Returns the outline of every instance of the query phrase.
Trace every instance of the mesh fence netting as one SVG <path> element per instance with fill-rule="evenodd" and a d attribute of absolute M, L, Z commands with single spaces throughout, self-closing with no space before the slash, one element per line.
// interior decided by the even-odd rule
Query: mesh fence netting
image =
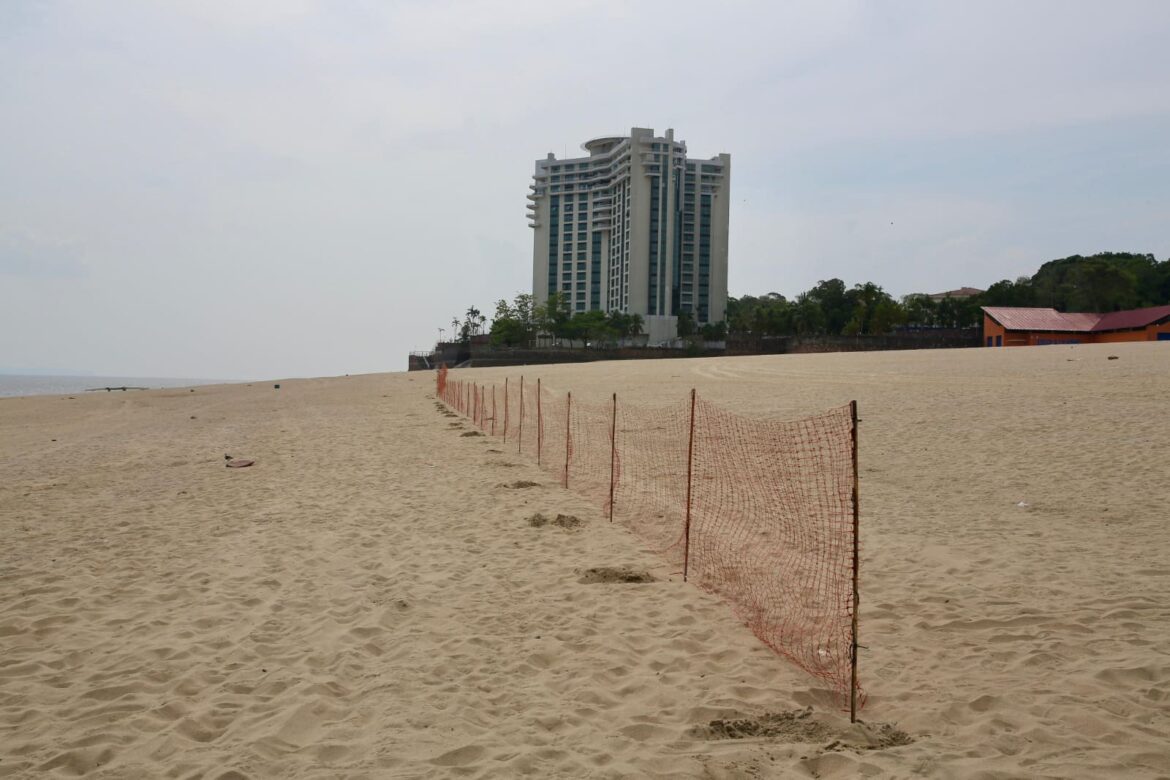
<path fill-rule="evenodd" d="M 676 402 L 653 406 L 625 404 L 617 394 L 603 400 L 579 397 L 528 378 L 509 378 L 501 385 L 486 385 L 452 378 L 444 366 L 438 370 L 436 389 L 439 399 L 485 433 L 533 459 L 563 486 L 591 498 L 609 518 L 626 526 L 683 571 L 688 580 L 722 597 L 765 644 L 848 699 L 865 700 L 855 675 L 856 504 L 855 411 L 851 404 L 798 420 L 787 421 L 753 418 L 727 411 L 692 392 Z"/>

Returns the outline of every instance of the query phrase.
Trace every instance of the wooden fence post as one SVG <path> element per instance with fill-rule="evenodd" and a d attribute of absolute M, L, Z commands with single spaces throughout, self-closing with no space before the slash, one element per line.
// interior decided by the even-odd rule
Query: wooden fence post
<path fill-rule="evenodd" d="M 686 512 L 684 534 L 684 562 L 683 577 L 685 583 L 688 577 L 690 532 L 691 528 L 692 500 L 693 449 L 694 439 L 696 391 L 692 388 L 690 414 L 690 428 L 688 448 L 686 500 Z"/>
<path fill-rule="evenodd" d="M 566 438 L 564 476 L 563 485 L 567 490 L 568 482 L 571 452 L 571 433 L 570 429 L 571 411 L 571 391 L 567 393 L 566 419 L 565 434 Z"/>
<path fill-rule="evenodd" d="M 616 462 L 616 392 L 612 397 L 611 442 L 611 466 L 609 500 L 609 520 L 612 524 L 614 511 L 615 466 Z"/>
<path fill-rule="evenodd" d="M 856 722 L 857 711 L 859 624 L 859 470 L 858 447 L 858 409 L 857 400 L 850 402 L 851 420 L 852 458 L 853 480 L 852 491 L 853 521 L 852 617 L 850 716 L 851 722 Z"/>

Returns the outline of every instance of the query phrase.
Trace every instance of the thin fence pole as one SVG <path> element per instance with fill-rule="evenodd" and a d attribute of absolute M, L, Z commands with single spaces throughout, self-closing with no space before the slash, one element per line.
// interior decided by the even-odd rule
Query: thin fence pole
<path fill-rule="evenodd" d="M 509 384 L 509 380 L 507 376 L 505 379 L 504 396 L 504 413 L 503 436 L 505 442 L 506 442 L 508 433 L 509 411 L 509 398 L 508 394 Z"/>
<path fill-rule="evenodd" d="M 859 592 L 859 470 L 858 447 L 858 406 L 856 400 L 850 402 L 852 424 L 851 428 L 853 481 L 852 497 L 853 511 L 853 526 L 852 617 L 851 676 L 850 687 L 850 721 L 856 723 L 857 711 L 858 664 Z"/>
<path fill-rule="evenodd" d="M 569 473 L 571 452 L 570 439 L 571 401 L 571 390 L 567 395 L 566 419 L 565 434 L 566 438 L 565 457 L 564 476 L 563 485 L 567 490 Z"/>
<path fill-rule="evenodd" d="M 497 413 L 496 408 L 496 391 L 494 383 L 492 389 L 492 406 L 491 429 L 491 435 L 494 436 L 496 427 L 496 417 Z"/>
<path fill-rule="evenodd" d="M 519 415 L 519 426 L 517 438 L 518 450 L 519 454 L 522 450 L 522 435 L 524 415 L 524 376 L 522 375 L 520 379 Z"/>
<path fill-rule="evenodd" d="M 614 512 L 615 465 L 616 463 L 616 410 L 617 406 L 616 393 L 612 395 L 613 407 L 611 425 L 611 466 L 609 500 L 609 520 L 612 524 Z"/>
<path fill-rule="evenodd" d="M 463 411 L 464 416 L 467 416 L 470 411 L 471 403 L 471 383 L 468 383 L 466 389 L 466 400 L 465 405 Z"/>
<path fill-rule="evenodd" d="M 541 465 L 543 430 L 542 407 L 541 378 L 538 377 L 537 384 L 537 465 Z"/>
<path fill-rule="evenodd" d="M 689 548 L 691 524 L 692 500 L 693 449 L 694 439 L 696 392 L 693 387 L 691 395 L 690 426 L 688 449 L 686 503 L 686 510 L 684 534 L 684 559 L 683 580 L 687 582 L 689 563 Z"/>

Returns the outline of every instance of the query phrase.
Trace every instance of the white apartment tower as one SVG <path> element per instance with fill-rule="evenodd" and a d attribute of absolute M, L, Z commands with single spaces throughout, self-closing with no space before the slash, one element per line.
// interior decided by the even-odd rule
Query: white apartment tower
<path fill-rule="evenodd" d="M 651 342 L 675 336 L 676 315 L 688 311 L 699 325 L 723 320 L 727 297 L 727 283 L 730 156 L 724 153 L 710 159 L 687 159 L 685 144 L 668 128 L 665 137 L 655 137 L 653 129 L 633 128 L 629 136 L 596 138 L 581 145 L 589 156 L 559 160 L 552 154 L 536 162 L 529 200 L 530 227 L 534 228 L 533 293 L 539 303 L 558 290 L 569 300 L 574 311 L 599 310 L 642 314 Z"/>

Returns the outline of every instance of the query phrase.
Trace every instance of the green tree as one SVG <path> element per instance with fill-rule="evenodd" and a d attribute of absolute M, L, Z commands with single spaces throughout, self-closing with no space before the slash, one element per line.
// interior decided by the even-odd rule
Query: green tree
<path fill-rule="evenodd" d="M 908 325 L 927 328 L 935 326 L 937 321 L 937 308 L 934 301 L 927 295 L 921 294 L 912 294 L 904 297 L 902 303 Z"/>
<path fill-rule="evenodd" d="M 797 297 L 797 301 L 792 310 L 793 332 L 798 335 L 818 335 L 826 332 L 827 324 L 825 315 L 820 305 L 814 300 L 803 294 Z"/>
<path fill-rule="evenodd" d="M 536 306 L 534 318 L 537 322 L 539 332 L 547 333 L 558 339 L 573 340 L 575 333 L 571 323 L 572 317 L 571 305 L 569 299 L 560 292 L 552 292 L 544 303 Z"/>
<path fill-rule="evenodd" d="M 888 296 L 878 301 L 874 306 L 869 324 L 870 333 L 877 335 L 890 333 L 897 327 L 906 322 L 906 314 L 901 305 Z"/>
<path fill-rule="evenodd" d="M 1038 305 L 1036 298 L 1036 293 L 1031 284 L 1031 279 L 1027 277 L 1020 277 L 1014 282 L 1005 279 L 992 285 L 983 293 L 979 297 L 981 305 L 988 306 L 1017 307 L 1029 307 Z"/>
<path fill-rule="evenodd" d="M 725 339 L 727 335 L 726 321 L 721 321 L 714 323 L 706 323 L 701 327 L 700 331 L 704 339 L 708 341 L 720 341 Z"/>
<path fill-rule="evenodd" d="M 571 319 L 574 338 L 583 341 L 587 340 L 595 345 L 612 341 L 615 335 L 610 326 L 610 322 L 605 313 L 599 310 L 590 310 L 575 314 Z"/>
<path fill-rule="evenodd" d="M 846 326 L 854 316 L 855 303 L 847 293 L 845 284 L 842 280 L 834 278 L 826 281 L 821 281 L 802 296 L 804 300 L 813 302 L 822 312 L 824 331 L 832 335 L 841 334 Z"/>

